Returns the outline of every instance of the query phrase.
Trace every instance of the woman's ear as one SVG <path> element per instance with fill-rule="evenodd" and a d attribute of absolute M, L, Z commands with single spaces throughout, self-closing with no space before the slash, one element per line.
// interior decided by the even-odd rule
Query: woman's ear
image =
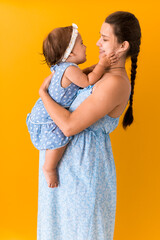
<path fill-rule="evenodd" d="M 128 51 L 130 46 L 128 41 L 124 41 L 117 50 L 116 53 L 122 53 Z"/>

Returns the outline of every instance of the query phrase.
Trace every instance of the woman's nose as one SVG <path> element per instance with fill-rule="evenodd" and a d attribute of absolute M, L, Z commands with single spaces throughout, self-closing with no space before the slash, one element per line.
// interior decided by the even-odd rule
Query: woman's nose
<path fill-rule="evenodd" d="M 101 39 L 99 39 L 96 44 L 98 47 L 101 45 L 100 40 Z"/>

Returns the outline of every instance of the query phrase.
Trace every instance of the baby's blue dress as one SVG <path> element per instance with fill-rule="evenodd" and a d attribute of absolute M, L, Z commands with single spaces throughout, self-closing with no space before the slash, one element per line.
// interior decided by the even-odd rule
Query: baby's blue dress
<path fill-rule="evenodd" d="M 37 231 L 37 240 L 113 240 L 115 222 L 116 204 L 116 172 L 111 143 L 109 134 L 118 126 L 119 121 L 119 117 L 113 118 L 107 115 L 94 124 L 78 134 L 74 135 L 72 139 L 69 143 L 63 156 L 57 167 L 59 178 L 59 186 L 56 188 L 49 188 L 44 176 L 42 169 L 45 159 L 45 150 L 40 151 L 39 164 L 39 179 L 38 202 Z M 92 93 L 92 86 L 87 87 L 87 88 L 79 90 L 76 98 L 70 107 L 69 111 L 73 111 Z"/>
<path fill-rule="evenodd" d="M 31 140 L 33 144 L 38 150 L 42 150 L 59 148 L 67 144 L 71 139 L 71 137 L 66 137 L 58 127 L 53 121 L 47 112 L 41 99 L 40 97 L 32 109 L 31 113 L 27 114 L 27 118 L 26 121 L 29 133 L 30 133 Z M 79 87 L 73 83 L 72 83 L 67 87 L 65 88 L 61 87 L 61 80 L 63 76 L 66 69 L 70 66 L 74 66 L 78 67 L 79 66 L 75 64 L 70 62 L 61 62 L 51 67 L 51 71 L 55 71 L 48 89 L 48 92 L 53 99 L 58 103 L 64 107 L 67 108 L 69 107 L 75 98 L 78 90 L 79 90 Z"/>

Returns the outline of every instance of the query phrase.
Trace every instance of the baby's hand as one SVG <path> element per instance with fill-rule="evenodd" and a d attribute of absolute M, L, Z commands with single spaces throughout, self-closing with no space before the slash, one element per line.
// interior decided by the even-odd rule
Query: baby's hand
<path fill-rule="evenodd" d="M 99 64 L 103 65 L 105 68 L 109 67 L 117 62 L 119 58 L 118 55 L 113 52 L 107 55 L 104 53 L 100 59 L 99 62 Z"/>

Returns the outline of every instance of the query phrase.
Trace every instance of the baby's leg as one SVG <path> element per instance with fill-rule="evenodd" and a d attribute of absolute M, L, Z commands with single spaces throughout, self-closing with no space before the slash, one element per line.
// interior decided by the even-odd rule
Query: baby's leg
<path fill-rule="evenodd" d="M 42 168 L 47 182 L 49 187 L 53 188 L 58 186 L 58 181 L 57 172 L 56 168 L 59 161 L 62 157 L 63 154 L 65 150 L 67 145 L 64 146 L 60 148 L 49 150 L 51 149 L 48 149 L 46 151 L 45 158 L 45 162 Z"/>

